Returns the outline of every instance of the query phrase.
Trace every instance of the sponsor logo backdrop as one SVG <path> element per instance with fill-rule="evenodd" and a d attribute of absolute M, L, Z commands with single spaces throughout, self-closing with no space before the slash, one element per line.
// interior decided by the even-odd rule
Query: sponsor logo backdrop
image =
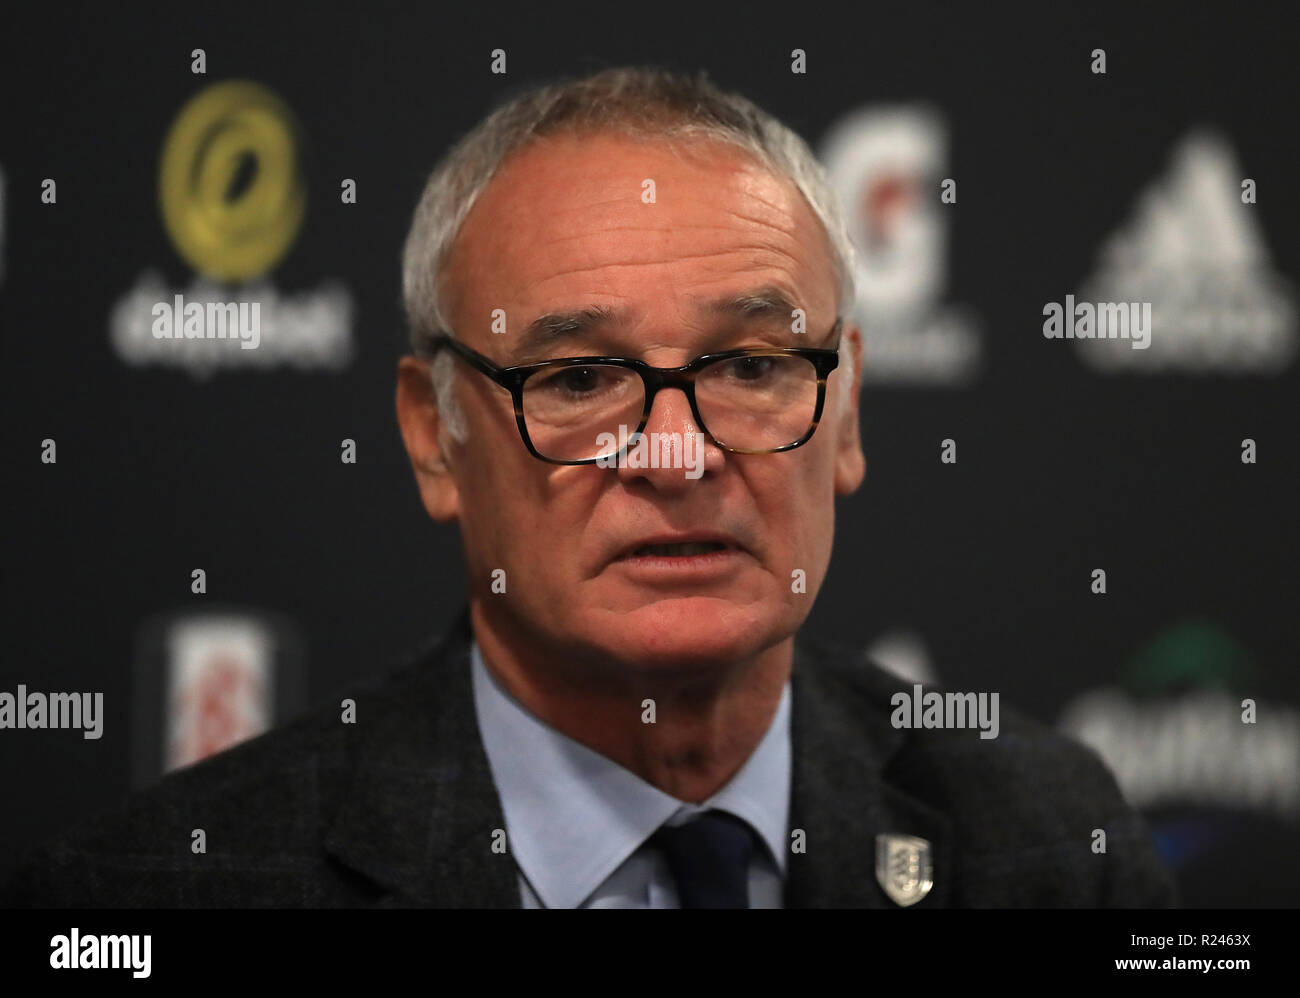
<path fill-rule="evenodd" d="M 460 603 L 462 566 L 455 535 L 422 513 L 393 420 L 393 374 L 402 343 L 399 252 L 424 177 L 446 147 L 513 89 L 558 75 L 641 61 L 707 71 L 797 128 L 827 164 L 860 251 L 858 319 L 868 336 L 862 420 L 869 472 L 862 491 L 839 505 L 835 556 L 811 623 L 912 679 L 987 691 L 1096 747 L 1146 813 L 1190 904 L 1299 904 L 1300 677 L 1293 603 L 1296 530 L 1297 135 L 1278 105 L 1300 82 L 1283 25 L 1234 9 L 1100 9 L 1090 3 L 1018 19 L 928 6 L 834 8 L 775 25 L 755 12 L 577 20 L 555 13 L 222 5 L 220 13 L 77 6 L 6 17 L 0 36 L 0 314 L 4 346 L 5 640 L 0 686 L 105 692 L 105 737 L 93 742 L 49 732 L 0 733 L 0 875 L 24 848 L 164 772 L 328 700 L 348 680 L 377 673 L 450 620 Z M 1150 303 L 1151 342 L 1044 336 L 1045 306 L 1066 302 Z M 1063 323 L 1076 333 L 1143 314 L 1101 310 L 1084 324 L 1077 309 Z M 508 74 L 489 72 L 495 48 L 508 52 Z M 808 72 L 790 73 L 792 48 L 806 50 Z M 1240 723 L 1246 698 L 1257 703 L 1257 724 Z M 256 350 L 221 341 L 259 336 Z M 161 320 L 179 344 L 152 335 Z"/>

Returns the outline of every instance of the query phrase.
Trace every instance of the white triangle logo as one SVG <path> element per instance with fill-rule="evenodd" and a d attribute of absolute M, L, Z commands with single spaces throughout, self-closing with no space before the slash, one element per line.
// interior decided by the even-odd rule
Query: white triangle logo
<path fill-rule="evenodd" d="M 1275 373 L 1292 361 L 1297 347 L 1295 293 L 1290 284 L 1273 271 L 1255 205 L 1241 202 L 1243 174 L 1227 141 L 1215 132 L 1203 130 L 1190 134 L 1176 147 L 1169 172 L 1140 195 L 1132 220 L 1101 246 L 1097 269 L 1079 296 L 1082 301 L 1151 303 L 1152 320 L 1150 348 L 1136 351 L 1123 339 L 1107 338 L 1101 330 L 1095 338 L 1076 340 L 1076 347 L 1087 364 L 1101 371 Z"/>

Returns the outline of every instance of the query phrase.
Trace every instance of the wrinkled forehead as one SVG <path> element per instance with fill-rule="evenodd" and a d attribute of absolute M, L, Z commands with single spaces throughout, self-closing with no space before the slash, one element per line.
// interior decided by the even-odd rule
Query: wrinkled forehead
<path fill-rule="evenodd" d="M 540 138 L 510 155 L 482 192 L 461 227 L 443 271 L 442 290 L 460 337 L 481 341 L 497 308 L 520 330 L 546 312 L 592 306 L 617 306 L 624 317 L 683 307 L 683 302 L 708 301 L 760 287 L 776 290 L 809 312 L 820 303 L 833 309 L 835 291 L 829 242 L 818 218 L 795 184 L 742 148 L 716 139 L 639 137 L 615 133 L 585 134 L 561 133 Z"/>

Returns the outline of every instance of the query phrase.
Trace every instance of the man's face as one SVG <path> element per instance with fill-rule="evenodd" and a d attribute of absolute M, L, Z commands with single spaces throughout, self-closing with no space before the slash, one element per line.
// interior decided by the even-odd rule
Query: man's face
<path fill-rule="evenodd" d="M 434 518 L 460 521 L 473 597 L 489 620 L 533 646 L 566 651 L 574 660 L 636 670 L 738 660 L 786 639 L 803 623 L 824 577 L 833 542 L 833 497 L 856 489 L 865 469 L 857 432 L 857 328 L 848 327 L 854 361 L 831 373 L 821 425 L 808 444 L 787 453 L 732 455 L 703 440 L 704 474 L 689 478 L 684 469 L 552 465 L 530 456 L 519 437 L 509 393 L 457 359 L 457 391 L 469 430 L 466 442 L 440 452 L 446 471 L 429 458 L 437 436 L 413 424 L 429 412 L 399 402 L 399 411 L 426 505 Z M 823 229 L 795 187 L 729 147 L 714 142 L 670 147 L 665 141 L 606 135 L 547 137 L 510 157 L 469 212 L 443 275 L 449 319 L 460 340 L 504 366 L 566 356 L 597 355 L 636 357 L 658 367 L 681 366 L 700 354 L 747 346 L 824 347 L 837 314 L 834 269 Z M 519 335 L 538 316 L 594 306 L 619 310 L 621 319 L 537 345 Z M 746 315 L 709 310 L 708 302 L 764 288 L 776 288 L 807 313 L 806 334 L 794 334 L 790 313 Z M 656 398 L 645 433 L 698 435 L 688 402 L 680 390 L 662 390 Z M 702 557 L 626 557 L 647 542 L 669 538 L 723 541 L 727 549 Z M 493 571 L 505 570 L 506 593 L 492 593 Z M 491 331 L 496 309 L 505 310 L 506 333 Z M 654 183 L 654 201 L 643 199 L 647 179 Z"/>

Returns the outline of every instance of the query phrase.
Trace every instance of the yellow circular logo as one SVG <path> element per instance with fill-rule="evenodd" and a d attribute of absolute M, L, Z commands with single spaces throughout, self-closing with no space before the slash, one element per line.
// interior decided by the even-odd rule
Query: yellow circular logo
<path fill-rule="evenodd" d="M 159 190 L 164 225 L 176 249 L 194 269 L 210 277 L 229 282 L 242 281 L 269 271 L 285 254 L 298 234 L 305 211 L 305 192 L 296 155 L 295 126 L 289 107 L 268 89 L 246 80 L 218 83 L 196 94 L 179 112 L 163 144 Z"/>

